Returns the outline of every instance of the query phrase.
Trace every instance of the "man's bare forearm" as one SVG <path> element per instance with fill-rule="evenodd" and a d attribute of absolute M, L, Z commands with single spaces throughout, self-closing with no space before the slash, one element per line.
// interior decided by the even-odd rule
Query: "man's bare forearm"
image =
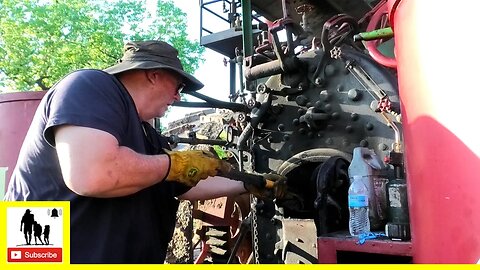
<path fill-rule="evenodd" d="M 169 159 L 167 155 L 146 155 L 138 153 L 129 148 L 118 145 L 118 141 L 109 133 L 95 129 L 73 126 L 59 127 L 55 133 L 56 147 L 64 180 L 67 186 L 74 192 L 82 196 L 99 197 L 114 197 L 132 194 L 161 181 L 167 175 L 169 167 Z"/>

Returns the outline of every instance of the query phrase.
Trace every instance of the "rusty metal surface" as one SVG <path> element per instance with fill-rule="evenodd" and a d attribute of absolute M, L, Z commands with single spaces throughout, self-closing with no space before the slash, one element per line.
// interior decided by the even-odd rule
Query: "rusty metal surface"
<path fill-rule="evenodd" d="M 344 0 L 299 0 L 289 1 L 291 6 L 289 10 L 290 16 L 294 15 L 298 16 L 298 21 L 300 17 L 297 13 L 296 8 L 305 4 L 313 6 L 317 8 L 321 8 L 325 9 L 326 6 L 336 10 L 336 12 L 341 13 L 346 13 L 351 15 L 357 18 L 361 18 L 377 1 L 366 1 Z M 282 11 L 281 0 L 252 0 L 252 9 L 265 17 L 270 20 L 274 20 L 282 17 Z"/>
<path fill-rule="evenodd" d="M 316 228 L 313 220 L 309 219 L 282 219 L 283 235 L 282 239 L 283 243 L 282 250 L 282 258 L 285 264 L 312 264 L 317 262 L 317 257 Z"/>
<path fill-rule="evenodd" d="M 218 198 L 209 200 L 201 201 L 195 206 L 194 213 L 194 217 L 203 221 L 203 225 L 209 226 L 210 225 L 219 226 L 230 225 L 231 221 L 230 215 L 233 211 L 234 204 L 234 200 L 230 198 L 225 197 Z"/>

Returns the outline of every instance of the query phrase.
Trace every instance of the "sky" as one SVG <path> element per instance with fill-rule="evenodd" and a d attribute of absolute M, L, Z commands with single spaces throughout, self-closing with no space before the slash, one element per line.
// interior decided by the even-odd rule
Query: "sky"
<path fill-rule="evenodd" d="M 211 50 L 206 48 L 204 55 L 205 62 L 199 67 L 193 75 L 205 85 L 203 89 L 199 90 L 198 92 L 220 100 L 228 101 L 229 89 L 229 66 L 224 66 L 223 62 L 224 56 Z M 198 0 L 173 0 L 174 4 L 184 12 L 187 14 L 187 31 L 190 40 L 200 40 L 200 6 Z M 181 118 L 187 113 L 203 110 L 205 108 L 193 108 L 171 107 L 170 111 L 161 120 L 162 124 L 165 125 L 170 122 Z M 212 15 L 204 14 L 204 22 L 208 24 L 208 25 L 217 24 L 221 21 L 212 17 Z M 202 101 L 192 97 L 187 95 L 189 101 Z M 148 0 L 149 3 L 155 3 L 157 0 Z M 228 28 L 228 24 L 225 23 L 225 30 Z"/>

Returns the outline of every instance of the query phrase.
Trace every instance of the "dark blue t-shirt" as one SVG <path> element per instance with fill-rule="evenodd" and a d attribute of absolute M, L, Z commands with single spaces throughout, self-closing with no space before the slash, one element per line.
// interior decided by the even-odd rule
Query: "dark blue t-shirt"
<path fill-rule="evenodd" d="M 166 141 L 155 132 L 152 127 L 140 120 L 133 100 L 122 84 L 113 76 L 99 70 L 81 70 L 69 74 L 52 88 L 41 101 L 25 139 L 5 197 L 6 200 L 30 200 L 37 201 L 48 200 L 71 201 L 71 263 L 163 263 L 168 243 L 171 238 L 175 224 L 175 217 L 179 202 L 174 197 L 184 193 L 189 188 L 179 184 L 165 181 L 128 196 L 113 198 L 95 198 L 80 196 L 68 189 L 63 180 L 55 147 L 53 128 L 65 124 L 88 127 L 105 131 L 117 138 L 119 145 L 128 147 L 139 153 L 146 154 L 162 153 L 162 148 L 168 147 Z"/>

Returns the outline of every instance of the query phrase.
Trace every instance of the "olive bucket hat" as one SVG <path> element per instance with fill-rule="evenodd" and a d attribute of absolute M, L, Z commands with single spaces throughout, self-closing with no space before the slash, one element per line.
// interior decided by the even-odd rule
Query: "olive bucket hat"
<path fill-rule="evenodd" d="M 129 42 L 125 44 L 123 57 L 118 62 L 118 63 L 104 70 L 106 72 L 113 75 L 130 70 L 137 69 L 165 69 L 173 71 L 182 77 L 185 84 L 185 91 L 195 91 L 202 88 L 204 85 L 193 76 L 185 72 L 181 63 L 178 57 L 178 51 L 166 42 L 155 40 L 147 41 Z"/>

